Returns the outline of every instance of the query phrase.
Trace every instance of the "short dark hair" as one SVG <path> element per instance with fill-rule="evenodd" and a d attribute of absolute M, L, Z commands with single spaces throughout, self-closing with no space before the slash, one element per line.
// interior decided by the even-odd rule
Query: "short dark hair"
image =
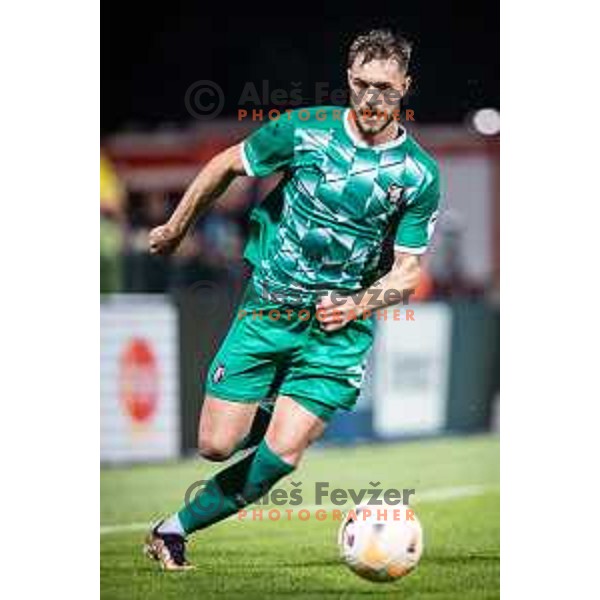
<path fill-rule="evenodd" d="M 357 36 L 350 45 L 348 53 L 348 67 L 350 68 L 354 63 L 358 55 L 362 55 L 362 65 L 375 59 L 386 59 L 391 58 L 397 61 L 402 70 L 408 70 L 412 47 L 411 43 L 404 37 L 398 34 L 394 34 L 390 30 L 380 29 L 376 29 Z"/>

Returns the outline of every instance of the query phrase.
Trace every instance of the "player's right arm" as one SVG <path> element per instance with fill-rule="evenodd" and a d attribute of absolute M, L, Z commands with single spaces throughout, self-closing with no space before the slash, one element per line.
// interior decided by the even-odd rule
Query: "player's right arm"
<path fill-rule="evenodd" d="M 294 151 L 293 137 L 294 123 L 288 116 L 272 121 L 256 130 L 244 142 L 231 147 L 214 157 L 197 176 L 185 193 L 180 203 L 167 223 L 152 230 L 149 236 L 150 252 L 154 254 L 169 254 L 175 250 L 196 218 L 210 208 L 217 198 L 221 195 L 236 176 L 245 175 L 256 177 L 264 177 L 287 168 L 292 162 Z"/>
<path fill-rule="evenodd" d="M 241 143 L 223 151 L 212 158 L 200 172 L 188 188 L 180 202 L 167 223 L 153 229 L 149 235 L 149 249 L 152 254 L 170 254 L 175 250 L 197 217 L 208 210 L 236 176 L 247 174 L 243 163 Z"/>

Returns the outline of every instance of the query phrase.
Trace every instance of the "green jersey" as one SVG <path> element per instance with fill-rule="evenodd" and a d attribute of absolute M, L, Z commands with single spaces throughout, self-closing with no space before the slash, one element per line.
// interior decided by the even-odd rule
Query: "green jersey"
<path fill-rule="evenodd" d="M 436 162 L 404 131 L 393 141 L 372 147 L 360 140 L 350 127 L 351 111 L 333 107 L 319 107 L 288 112 L 254 132 L 242 143 L 242 157 L 247 175 L 262 177 L 281 171 L 284 175 L 275 190 L 252 212 L 250 234 L 244 257 L 254 266 L 253 283 L 262 297 L 279 298 L 283 304 L 312 304 L 318 295 L 333 290 L 351 293 L 369 285 L 389 269 L 392 247 L 404 252 L 419 254 L 425 253 L 436 220 L 439 197 L 439 177 Z"/>

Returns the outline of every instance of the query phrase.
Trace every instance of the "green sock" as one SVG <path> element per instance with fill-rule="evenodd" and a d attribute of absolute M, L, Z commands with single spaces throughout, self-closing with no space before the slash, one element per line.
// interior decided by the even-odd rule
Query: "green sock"
<path fill-rule="evenodd" d="M 252 448 L 260 443 L 264 437 L 272 416 L 273 410 L 273 406 L 267 406 L 259 405 L 251 426 L 249 433 L 245 436 L 239 444 L 237 450 Z"/>
<path fill-rule="evenodd" d="M 293 471 L 295 467 L 286 462 L 271 450 L 263 439 L 257 449 L 239 461 L 229 466 L 207 482 L 205 487 L 180 510 L 178 516 L 186 534 L 205 528 L 228 517 L 263 496 L 279 480 Z"/>

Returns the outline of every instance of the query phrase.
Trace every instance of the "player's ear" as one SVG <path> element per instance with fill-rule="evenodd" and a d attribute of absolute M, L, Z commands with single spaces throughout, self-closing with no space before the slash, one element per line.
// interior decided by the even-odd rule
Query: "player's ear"
<path fill-rule="evenodd" d="M 404 79 L 403 77 L 403 82 L 401 86 L 401 92 L 403 97 L 405 96 L 410 88 L 410 86 L 412 82 L 412 77 L 409 75 L 405 75 Z"/>

